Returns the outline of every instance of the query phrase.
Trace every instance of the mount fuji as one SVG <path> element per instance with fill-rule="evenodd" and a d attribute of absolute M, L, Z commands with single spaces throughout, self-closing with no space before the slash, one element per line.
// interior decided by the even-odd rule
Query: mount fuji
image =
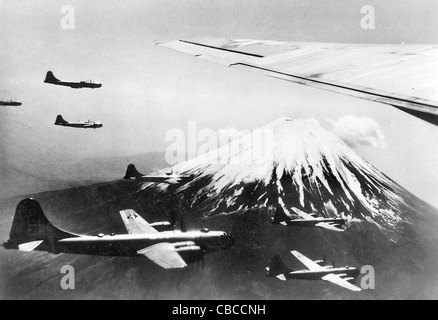
<path fill-rule="evenodd" d="M 415 197 L 358 155 L 336 136 L 329 132 L 319 121 L 311 120 L 281 118 L 257 130 L 218 149 L 186 162 L 176 165 L 173 169 L 175 173 L 192 175 L 196 178 L 173 192 L 184 204 L 185 209 L 204 217 L 227 214 L 260 208 L 268 208 L 290 212 L 293 206 L 308 212 L 313 212 L 322 217 L 333 218 L 340 217 L 346 220 L 348 225 L 359 225 L 365 222 L 375 225 L 391 240 L 396 241 L 403 225 L 411 224 L 417 215 L 421 215 L 422 205 L 418 205 Z M 168 187 L 162 186 L 164 192 L 169 193 Z"/>

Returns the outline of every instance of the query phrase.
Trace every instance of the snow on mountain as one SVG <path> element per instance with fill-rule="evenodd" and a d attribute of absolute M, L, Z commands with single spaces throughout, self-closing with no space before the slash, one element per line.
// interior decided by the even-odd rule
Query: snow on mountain
<path fill-rule="evenodd" d="M 316 212 L 323 217 L 343 217 L 350 223 L 359 223 L 365 220 L 376 225 L 386 234 L 391 236 L 401 222 L 411 223 L 412 213 L 417 211 L 412 208 L 412 195 L 391 180 L 358 155 L 337 137 L 324 128 L 322 124 L 315 120 L 281 118 L 225 146 L 173 167 L 175 173 L 195 175 L 195 179 L 179 188 L 176 193 L 188 207 L 205 216 L 231 213 L 244 210 L 266 207 L 280 208 L 289 212 L 291 207 L 296 207 L 308 212 Z"/>

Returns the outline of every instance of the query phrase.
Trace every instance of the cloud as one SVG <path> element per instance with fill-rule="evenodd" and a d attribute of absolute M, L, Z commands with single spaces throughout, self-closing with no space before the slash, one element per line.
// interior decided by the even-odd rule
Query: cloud
<path fill-rule="evenodd" d="M 362 146 L 369 146 L 381 148 L 385 147 L 385 137 L 381 130 L 380 126 L 374 119 L 367 117 L 357 117 L 353 115 L 347 115 L 336 120 L 328 119 L 325 120 L 331 123 L 332 127 L 331 131 L 351 147 Z"/>

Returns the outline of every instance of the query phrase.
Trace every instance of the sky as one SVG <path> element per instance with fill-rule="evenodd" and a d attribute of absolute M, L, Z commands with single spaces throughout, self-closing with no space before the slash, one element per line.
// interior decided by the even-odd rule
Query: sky
<path fill-rule="evenodd" d="M 20 108 L 0 110 L 0 134 L 12 141 L 14 137 L 20 137 L 23 148 L 32 148 L 35 140 L 77 157 L 118 156 L 166 150 L 170 143 L 165 141 L 166 133 L 173 128 L 187 131 L 188 121 L 195 121 L 198 129 L 209 128 L 215 130 L 227 128 L 254 129 L 284 116 L 295 118 L 315 118 L 340 137 L 369 162 L 420 198 L 438 207 L 438 153 L 437 148 L 438 128 L 388 106 L 311 88 L 209 63 L 155 45 L 156 42 L 195 37 L 211 37 L 324 42 L 418 44 L 438 44 L 438 1 L 401 1 L 317 0 L 307 1 L 285 0 L 202 0 L 80 1 L 72 0 L 66 3 L 74 8 L 75 30 L 65 30 L 61 26 L 63 2 L 57 1 L 0 0 L 0 99 L 14 99 L 24 102 Z M 94 90 L 76 90 L 44 84 L 44 76 L 49 69 L 61 80 L 96 80 L 103 83 L 103 88 Z M 103 122 L 104 128 L 97 130 L 66 130 L 52 125 L 58 113 L 70 121 L 90 119 Z M 376 14 L 376 29 L 367 31 L 361 28 L 361 7 L 372 4 Z M 10 147 L 4 141 L 0 151 L 8 156 Z M 39 158 L 50 157 L 49 152 L 40 151 Z"/>

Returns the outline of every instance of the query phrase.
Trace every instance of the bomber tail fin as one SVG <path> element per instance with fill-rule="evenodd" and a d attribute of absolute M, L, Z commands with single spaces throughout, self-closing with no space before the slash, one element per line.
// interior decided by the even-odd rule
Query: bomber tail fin
<path fill-rule="evenodd" d="M 143 176 L 142 174 L 138 172 L 134 164 L 129 164 L 127 168 L 127 170 L 124 179 L 132 180 L 140 177 Z"/>
<path fill-rule="evenodd" d="M 58 115 L 55 122 L 55 125 L 61 125 L 69 123 L 63 119 L 62 115 Z"/>
<path fill-rule="evenodd" d="M 55 77 L 52 71 L 48 71 L 46 75 L 45 81 L 43 82 L 48 83 L 53 83 L 60 82 L 60 80 Z"/>
<path fill-rule="evenodd" d="M 275 224 L 280 224 L 283 222 L 289 221 L 291 220 L 291 216 L 287 214 L 284 210 L 282 206 L 278 205 L 276 208 L 275 213 L 272 219 L 272 223 Z"/>
<path fill-rule="evenodd" d="M 292 270 L 285 266 L 279 255 L 276 255 L 271 259 L 271 263 L 269 268 L 267 268 L 268 272 L 267 275 L 269 277 L 276 277 L 280 279 L 281 280 L 286 280 L 285 274 L 286 275 Z"/>
<path fill-rule="evenodd" d="M 5 248 L 10 249 L 18 249 L 24 251 L 31 251 L 40 247 L 41 250 L 47 251 L 56 252 L 56 242 L 65 238 L 76 237 L 76 235 L 66 232 L 54 226 L 46 217 L 40 205 L 36 200 L 30 199 L 25 199 L 18 204 L 15 213 L 9 239 L 4 245 Z"/>

